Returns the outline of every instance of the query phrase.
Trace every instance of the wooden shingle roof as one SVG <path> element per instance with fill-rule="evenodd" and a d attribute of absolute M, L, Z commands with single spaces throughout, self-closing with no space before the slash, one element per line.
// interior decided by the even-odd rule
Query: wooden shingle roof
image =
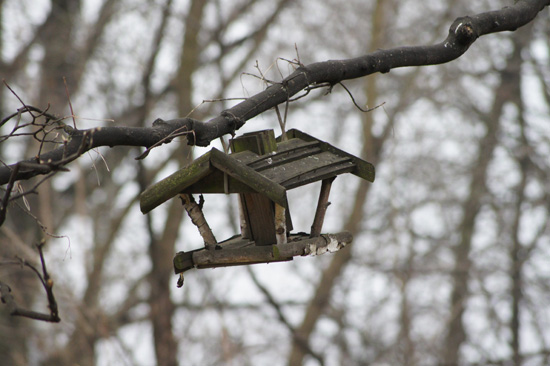
<path fill-rule="evenodd" d="M 287 132 L 287 141 L 277 139 L 275 151 L 261 155 L 249 150 L 230 154 L 226 154 L 214 148 L 185 167 L 145 190 L 140 197 L 141 209 L 143 213 L 147 213 L 164 202 L 180 193 L 236 193 L 257 192 L 263 194 L 279 205 L 286 206 L 286 190 L 291 189 L 345 173 L 351 173 L 370 182 L 374 181 L 375 173 L 373 165 L 363 160 L 298 130 L 294 129 Z"/>

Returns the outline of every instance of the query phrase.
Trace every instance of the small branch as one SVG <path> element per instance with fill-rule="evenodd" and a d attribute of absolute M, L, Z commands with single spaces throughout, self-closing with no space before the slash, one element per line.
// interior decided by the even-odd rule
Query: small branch
<path fill-rule="evenodd" d="M 350 97 L 352 101 L 356 108 L 357 108 L 362 112 L 369 112 L 374 110 L 384 105 L 386 103 L 384 102 L 374 107 L 370 108 L 367 105 L 367 109 L 364 109 L 359 106 L 355 100 L 350 90 L 341 82 L 339 84 L 343 87 Z"/>
<path fill-rule="evenodd" d="M 233 134 L 252 118 L 282 103 L 292 101 L 292 97 L 303 91 L 307 92 L 320 85 L 331 87 L 343 81 L 367 76 L 378 72 L 386 73 L 395 68 L 444 64 L 461 57 L 479 37 L 496 32 L 512 31 L 532 21 L 542 9 L 550 5 L 550 0 L 518 0 L 513 5 L 505 7 L 497 11 L 491 11 L 471 16 L 457 18 L 450 26 L 446 39 L 436 45 L 405 47 L 401 47 L 385 50 L 379 50 L 356 58 L 341 60 L 331 60 L 298 67 L 294 72 L 280 82 L 272 82 L 261 76 L 262 80 L 271 84 L 263 91 L 224 111 L 216 117 L 206 122 L 199 121 L 188 118 L 181 118 L 168 121 L 157 119 L 152 128 L 142 127 L 102 127 L 89 130 L 77 130 L 64 125 L 63 130 L 70 135 L 70 141 L 65 145 L 40 155 L 40 159 L 58 165 L 66 156 L 76 154 L 73 159 L 64 161 L 65 164 L 77 158 L 79 154 L 100 146 L 140 146 L 149 148 L 172 140 L 174 131 L 186 131 L 188 145 L 208 146 L 211 141 L 227 134 Z M 14 165 L 0 167 L 0 184 L 5 184 L 9 182 Z M 28 179 L 44 172 L 32 170 L 18 172 L 15 180 Z M 21 101 L 28 112 L 32 114 L 32 110 Z M 25 162 L 36 162 L 36 159 L 30 159 Z"/>
<path fill-rule="evenodd" d="M 184 126 L 174 131 L 169 133 L 166 137 L 161 138 L 161 139 L 149 147 L 141 154 L 137 157 L 134 159 L 139 160 L 141 160 L 147 157 L 149 153 L 152 149 L 161 145 L 165 143 L 169 143 L 173 139 L 177 137 L 186 135 L 190 133 L 193 133 L 193 131 L 187 131 L 187 126 Z"/>
<path fill-rule="evenodd" d="M 189 139 L 193 140 L 193 133 L 181 131 L 192 131 L 195 121 L 191 117 L 166 121 L 157 118 L 152 127 L 100 127 L 84 130 L 78 130 L 66 125 L 63 130 L 69 135 L 69 140 L 62 146 L 41 154 L 39 158 L 35 157 L 19 162 L 37 164 L 34 168 L 20 169 L 14 180 L 26 180 L 38 175 L 47 173 L 73 161 L 86 152 L 92 149 L 103 146 L 141 146 L 149 148 L 160 143 L 166 143 L 181 134 L 187 134 Z M 15 167 L 18 163 L 0 167 L 0 185 L 8 183 Z M 40 169 L 35 169 L 40 165 Z"/>
<path fill-rule="evenodd" d="M 65 88 L 67 98 L 71 113 L 71 115 L 73 122 L 73 126 L 76 130 L 76 123 L 75 116 L 72 104 L 70 97 L 70 94 L 68 88 L 68 87 L 65 76 L 64 78 L 63 76 L 63 80 Z"/>
<path fill-rule="evenodd" d="M 2 200 L 0 210 L 0 227 L 4 222 L 6 217 L 7 209 L 8 204 L 10 200 L 10 196 L 15 182 L 15 177 L 17 176 L 19 169 L 20 165 L 18 163 L 13 170 L 11 175 L 3 197 Z"/>
<path fill-rule="evenodd" d="M 40 256 L 42 273 L 33 265 L 27 261 L 22 259 L 15 261 L 5 262 L 0 264 L 16 264 L 25 266 L 31 269 L 36 275 L 40 281 L 46 293 L 48 301 L 48 306 L 50 310 L 50 314 L 41 313 L 26 309 L 19 306 L 11 293 L 11 288 L 5 283 L 0 281 L 0 299 L 8 308 L 11 316 L 19 316 L 41 321 L 52 322 L 59 322 L 58 307 L 53 291 L 53 287 L 54 283 L 46 269 L 46 265 L 42 250 L 44 243 L 44 241 L 36 245 Z"/>
<path fill-rule="evenodd" d="M 328 201 L 331 187 L 333 180 L 334 182 L 335 177 L 323 180 L 318 200 L 318 203 L 313 223 L 311 227 L 311 231 L 310 236 L 312 238 L 320 236 L 327 208 L 331 204 Z"/>
<path fill-rule="evenodd" d="M 213 250 L 217 243 L 217 241 L 213 233 L 206 220 L 202 211 L 202 206 L 203 200 L 201 203 L 197 204 L 192 195 L 188 194 L 180 194 L 180 196 L 182 203 L 192 222 L 198 229 L 200 234 L 204 241 L 206 249 Z"/>

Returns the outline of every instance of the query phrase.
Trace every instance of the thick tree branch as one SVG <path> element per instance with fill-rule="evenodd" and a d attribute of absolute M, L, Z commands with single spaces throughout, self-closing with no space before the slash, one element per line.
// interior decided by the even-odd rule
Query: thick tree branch
<path fill-rule="evenodd" d="M 512 31 L 532 21 L 541 10 L 550 4 L 550 0 L 524 0 L 518 2 L 513 6 L 476 15 L 457 18 L 450 27 L 447 38 L 439 44 L 428 46 L 403 47 L 386 50 L 380 50 L 357 58 L 344 60 L 331 60 L 300 67 L 280 83 L 272 85 L 265 90 L 247 99 L 206 123 L 198 122 L 193 125 L 194 135 L 188 137 L 189 143 L 205 147 L 213 140 L 226 134 L 231 134 L 248 120 L 282 103 L 299 92 L 317 84 L 328 83 L 333 85 L 345 80 L 359 78 L 378 72 L 385 73 L 394 68 L 416 66 L 436 65 L 449 62 L 456 59 L 466 52 L 470 46 L 478 37 L 495 32 Z"/>
<path fill-rule="evenodd" d="M 88 150 L 102 146 L 141 146 L 149 148 L 167 142 L 180 135 L 187 135 L 189 145 L 207 146 L 213 140 L 227 134 L 233 134 L 250 119 L 284 102 L 301 91 L 316 87 L 321 84 L 334 85 L 344 80 L 359 78 L 378 72 L 385 73 L 392 69 L 402 67 L 436 65 L 452 61 L 464 54 L 475 40 L 481 36 L 497 32 L 512 31 L 532 21 L 541 10 L 550 4 L 550 0 L 520 0 L 512 6 L 471 16 L 457 18 L 450 27 L 447 38 L 439 44 L 428 46 L 401 47 L 387 50 L 379 50 L 357 58 L 342 60 L 331 60 L 302 66 L 279 83 L 273 84 L 264 90 L 229 109 L 207 122 L 202 122 L 187 118 L 164 121 L 158 118 L 150 128 L 121 127 L 102 127 L 89 130 L 74 130 L 68 131 L 71 138 L 67 144 L 25 162 L 50 165 L 51 169 L 20 169 L 15 180 L 27 179 L 59 168 L 60 162 L 64 165 L 75 159 Z M 15 165 L 0 167 L 0 184 L 9 183 L 12 170 Z"/>
<path fill-rule="evenodd" d="M 166 121 L 159 119 L 154 122 L 152 127 L 123 127 L 117 126 L 101 127 L 85 130 L 78 130 L 66 125 L 63 130 L 69 135 L 69 140 L 62 146 L 19 163 L 0 167 L 0 184 L 8 183 L 13 171 L 18 164 L 25 163 L 30 168 L 20 168 L 14 180 L 12 181 L 29 179 L 40 174 L 45 174 L 59 169 L 61 165 L 66 165 L 79 157 L 84 153 L 92 149 L 103 146 L 137 146 L 150 147 L 162 143 L 168 142 L 179 136 L 191 134 L 195 120 L 188 118 Z"/>

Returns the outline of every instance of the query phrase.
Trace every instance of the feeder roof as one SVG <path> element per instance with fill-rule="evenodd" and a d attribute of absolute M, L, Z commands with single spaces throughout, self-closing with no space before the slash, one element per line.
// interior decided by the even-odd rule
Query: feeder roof
<path fill-rule="evenodd" d="M 228 155 L 214 148 L 185 167 L 150 187 L 141 194 L 140 200 L 142 213 L 146 213 L 171 198 L 181 193 L 236 193 L 257 192 L 265 195 L 273 201 L 286 207 L 286 190 L 291 189 L 321 180 L 331 178 L 344 173 L 351 173 L 370 182 L 374 181 L 375 173 L 373 165 L 363 160 L 298 130 L 293 129 L 286 132 L 287 140 L 277 139 L 275 151 L 261 155 L 249 150 L 233 153 Z"/>

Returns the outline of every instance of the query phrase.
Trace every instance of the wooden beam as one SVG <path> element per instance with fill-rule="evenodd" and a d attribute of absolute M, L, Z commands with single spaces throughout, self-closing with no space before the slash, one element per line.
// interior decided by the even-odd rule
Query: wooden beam
<path fill-rule="evenodd" d="M 258 193 L 245 193 L 241 195 L 243 204 L 243 215 L 247 218 L 248 229 L 250 233 L 250 239 L 254 241 L 257 246 L 271 245 L 276 243 L 275 220 L 274 213 L 273 202 L 262 194 Z"/>
<path fill-rule="evenodd" d="M 140 207 L 143 214 L 147 213 L 161 204 L 177 195 L 186 187 L 198 181 L 211 173 L 210 154 L 209 152 L 184 168 L 179 170 L 171 175 L 146 189 L 140 196 Z"/>
<path fill-rule="evenodd" d="M 257 192 L 259 192 L 273 201 L 283 206 L 286 206 L 286 189 L 282 186 L 272 181 L 253 169 L 242 163 L 234 159 L 214 148 L 210 152 L 212 165 L 216 168 L 249 186 Z"/>
<path fill-rule="evenodd" d="M 293 260 L 291 259 L 296 256 L 313 256 L 336 252 L 352 242 L 353 237 L 348 231 L 335 234 L 325 234 L 315 238 L 307 238 L 290 241 L 286 244 L 263 246 L 249 246 L 235 249 L 223 248 L 219 250 L 198 250 L 186 253 L 182 252 L 177 253 L 174 259 L 175 273 L 181 273 L 192 268 L 212 268 L 241 265 L 247 265 L 261 263 L 268 263 Z"/>
<path fill-rule="evenodd" d="M 335 177 L 323 180 L 322 183 L 318 201 L 318 203 L 313 223 L 311 227 L 311 231 L 310 236 L 312 238 L 320 236 L 327 208 L 331 204 L 328 201 L 331 187 L 333 180 L 334 182 Z"/>

